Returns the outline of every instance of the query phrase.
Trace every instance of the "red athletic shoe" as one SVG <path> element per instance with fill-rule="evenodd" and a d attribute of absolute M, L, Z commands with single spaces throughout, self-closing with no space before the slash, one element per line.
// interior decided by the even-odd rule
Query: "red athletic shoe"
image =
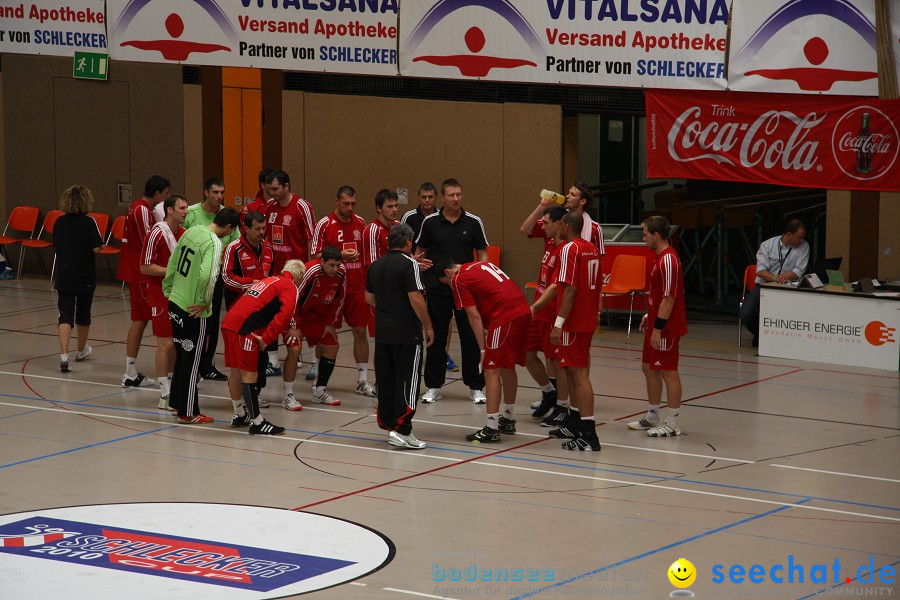
<path fill-rule="evenodd" d="M 186 417 L 179 416 L 177 419 L 179 423 L 184 424 L 206 424 L 214 422 L 213 418 L 200 414 L 190 417 L 184 416 Z"/>

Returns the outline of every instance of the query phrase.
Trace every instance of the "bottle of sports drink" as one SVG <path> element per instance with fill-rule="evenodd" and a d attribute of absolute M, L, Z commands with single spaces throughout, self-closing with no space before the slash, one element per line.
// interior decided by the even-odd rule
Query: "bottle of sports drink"
<path fill-rule="evenodd" d="M 546 189 L 542 189 L 540 193 L 541 198 L 548 200 L 553 201 L 560 205 L 564 204 L 566 199 L 565 196 L 553 191 Z"/>
<path fill-rule="evenodd" d="M 870 141 L 870 113 L 862 113 L 862 123 L 856 141 L 856 172 L 865 174 L 871 172 L 873 151 Z"/>

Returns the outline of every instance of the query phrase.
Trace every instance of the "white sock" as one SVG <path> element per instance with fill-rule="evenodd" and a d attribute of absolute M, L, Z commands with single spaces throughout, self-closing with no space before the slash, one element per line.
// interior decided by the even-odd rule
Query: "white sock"
<path fill-rule="evenodd" d="M 491 413 L 487 414 L 486 423 L 487 427 L 495 430 L 499 430 L 499 418 L 500 412 L 496 413 Z"/>
<path fill-rule="evenodd" d="M 125 373 L 128 378 L 133 378 L 137 377 L 138 373 L 136 367 L 136 357 L 126 357 L 126 369 Z"/>
<path fill-rule="evenodd" d="M 269 351 L 268 354 L 269 359 L 269 363 L 273 365 L 273 366 L 277 366 L 279 363 L 278 351 Z"/>
<path fill-rule="evenodd" d="M 670 425 L 674 426 L 676 423 L 681 409 L 675 409 L 669 408 L 667 412 L 667 421 Z"/>
<path fill-rule="evenodd" d="M 646 418 L 649 421 L 655 422 L 659 420 L 659 405 L 650 405 L 648 411 Z"/>
<path fill-rule="evenodd" d="M 564 408 L 570 408 L 570 403 L 569 399 L 558 399 L 556 404 Z"/>
<path fill-rule="evenodd" d="M 289 394 L 293 394 L 293 391 L 294 381 L 283 381 L 285 397 Z"/>
<path fill-rule="evenodd" d="M 320 396 L 325 392 L 326 388 L 326 386 L 314 386 L 313 385 L 312 390 L 314 396 Z"/>
<path fill-rule="evenodd" d="M 256 417 L 257 418 L 252 419 L 252 423 L 256 425 L 261 425 L 264 419 L 264 418 L 261 414 Z"/>
<path fill-rule="evenodd" d="M 68 355 L 67 353 L 65 354 L 60 354 L 60 361 L 63 362 L 68 362 Z"/>
<path fill-rule="evenodd" d="M 515 404 L 503 404 L 503 417 L 510 420 L 514 420 L 514 410 Z"/>
<path fill-rule="evenodd" d="M 169 395 L 170 393 L 170 383 L 167 377 L 159 377 L 160 392 L 162 396 Z"/>
<path fill-rule="evenodd" d="M 547 384 L 541 387 L 541 391 L 545 393 L 548 393 L 553 392 L 557 389 L 550 383 Z"/>
<path fill-rule="evenodd" d="M 235 415 L 239 415 L 242 414 L 243 406 L 243 402 L 242 398 L 237 400 L 232 400 L 233 409 Z"/>
<path fill-rule="evenodd" d="M 368 379 L 367 372 L 368 374 L 368 363 L 357 363 L 358 378 L 357 376 L 358 382 L 367 381 Z"/>

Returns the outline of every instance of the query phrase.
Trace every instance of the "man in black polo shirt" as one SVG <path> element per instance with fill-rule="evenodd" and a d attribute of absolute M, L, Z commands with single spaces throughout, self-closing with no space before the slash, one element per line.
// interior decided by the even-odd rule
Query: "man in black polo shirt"
<path fill-rule="evenodd" d="M 484 377 L 480 370 L 480 356 L 479 347 L 470 326 L 465 311 L 455 309 L 451 289 L 438 281 L 439 274 L 430 269 L 424 273 L 423 278 L 426 287 L 428 312 L 435 330 L 435 343 L 428 349 L 425 366 L 424 378 L 427 389 L 421 400 L 427 404 L 441 399 L 441 388 L 444 384 L 447 364 L 445 346 L 451 318 L 455 315 L 461 346 L 463 382 L 470 388 L 470 399 L 477 404 L 483 404 L 487 401 L 484 393 Z M 425 218 L 416 241 L 417 248 L 425 251 L 427 258 L 435 264 L 442 259 L 451 258 L 458 264 L 462 265 L 473 261 L 473 251 L 477 253 L 478 261 L 487 261 L 487 240 L 482 221 L 479 217 L 462 209 L 462 192 L 460 183 L 452 178 L 444 181 L 441 186 L 443 209 Z"/>
<path fill-rule="evenodd" d="M 421 449 L 426 446 L 412 434 L 412 419 L 415 414 L 422 360 L 423 327 L 426 346 L 430 346 L 434 339 L 434 333 L 423 296 L 424 288 L 421 281 L 418 262 L 410 255 L 412 245 L 413 231 L 407 224 L 393 225 L 388 235 L 388 252 L 370 265 L 367 275 L 365 296 L 366 302 L 375 308 L 376 325 L 374 363 L 378 384 L 377 397 L 378 402 L 377 417 L 379 427 L 389 431 L 387 443 L 402 448 Z"/>

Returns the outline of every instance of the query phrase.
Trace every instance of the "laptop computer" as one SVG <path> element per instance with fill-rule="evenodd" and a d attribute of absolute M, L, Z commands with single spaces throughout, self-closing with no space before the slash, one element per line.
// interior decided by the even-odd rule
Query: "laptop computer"
<path fill-rule="evenodd" d="M 827 281 L 829 285 L 843 285 L 843 280 L 842 278 L 840 284 L 831 283 L 828 271 L 839 271 L 842 261 L 842 257 L 835 257 L 816 261 L 812 270 L 816 274 L 823 283 Z"/>

